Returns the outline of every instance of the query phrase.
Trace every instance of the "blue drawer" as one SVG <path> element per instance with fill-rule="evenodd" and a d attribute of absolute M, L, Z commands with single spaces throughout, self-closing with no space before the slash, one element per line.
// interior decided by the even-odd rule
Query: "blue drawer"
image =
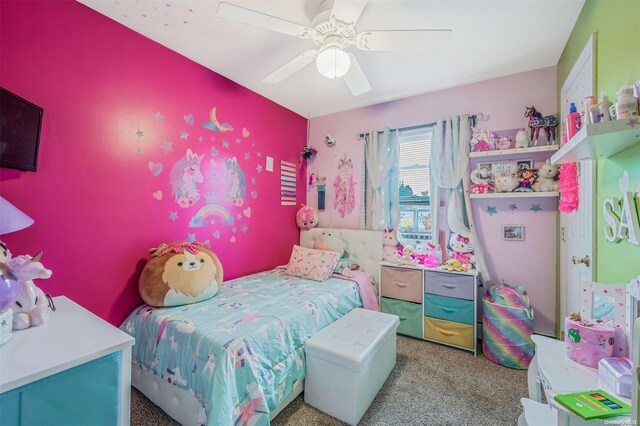
<path fill-rule="evenodd" d="M 450 321 L 468 324 L 473 324 L 474 305 L 472 300 L 465 300 L 430 294 L 424 294 L 424 314 L 427 316 Z"/>

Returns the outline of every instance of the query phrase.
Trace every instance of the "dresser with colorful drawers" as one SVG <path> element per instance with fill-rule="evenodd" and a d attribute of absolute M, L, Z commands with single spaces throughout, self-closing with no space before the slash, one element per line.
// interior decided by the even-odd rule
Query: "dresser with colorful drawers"
<path fill-rule="evenodd" d="M 381 311 L 397 315 L 400 319 L 398 333 L 448 345 L 471 351 L 477 356 L 477 329 L 476 325 L 478 317 L 478 276 L 476 271 L 458 272 L 424 268 L 420 266 L 402 266 L 382 261 L 380 269 L 380 301 Z"/>

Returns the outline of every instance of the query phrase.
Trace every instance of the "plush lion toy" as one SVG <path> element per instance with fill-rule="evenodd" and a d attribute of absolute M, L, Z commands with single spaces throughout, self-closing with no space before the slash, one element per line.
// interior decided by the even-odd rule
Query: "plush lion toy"
<path fill-rule="evenodd" d="M 150 250 L 152 258 L 146 265 L 142 272 L 139 283 L 139 291 L 143 301 L 154 307 L 175 306 L 199 302 L 214 297 L 223 281 L 223 268 L 217 256 L 203 243 L 175 242 L 168 245 L 164 243 L 158 247 Z"/>

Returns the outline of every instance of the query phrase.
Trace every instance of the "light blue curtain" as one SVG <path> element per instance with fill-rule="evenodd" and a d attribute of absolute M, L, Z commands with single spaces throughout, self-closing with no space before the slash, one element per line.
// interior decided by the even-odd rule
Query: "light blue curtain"
<path fill-rule="evenodd" d="M 383 132 L 371 131 L 365 135 L 365 160 L 367 171 L 367 176 L 371 191 L 370 201 L 366 207 L 368 211 L 366 223 L 367 229 L 376 230 L 382 230 L 388 226 L 394 227 L 397 223 L 399 214 L 398 184 L 398 170 L 399 154 L 398 131 L 385 128 Z"/>
<path fill-rule="evenodd" d="M 476 268 L 482 275 L 484 282 L 488 282 L 490 278 L 484 257 L 482 247 L 474 230 L 465 223 L 466 204 L 469 200 L 464 193 L 462 180 L 467 172 L 469 160 L 469 142 L 471 138 L 471 128 L 468 115 L 453 116 L 447 121 L 438 120 L 435 127 L 430 160 L 430 190 L 432 210 L 432 228 L 436 233 L 436 243 L 439 218 L 438 209 L 440 204 L 439 195 L 439 188 L 449 189 L 449 197 L 447 205 L 447 223 L 450 231 L 473 239 Z M 441 246 L 446 247 L 448 241 L 443 241 Z"/>

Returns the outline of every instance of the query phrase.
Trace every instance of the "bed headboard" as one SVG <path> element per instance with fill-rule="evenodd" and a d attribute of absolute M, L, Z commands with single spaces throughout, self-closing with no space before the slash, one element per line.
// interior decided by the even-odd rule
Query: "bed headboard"
<path fill-rule="evenodd" d="M 366 230 L 341 229 L 315 228 L 307 231 L 302 230 L 300 234 L 300 245 L 306 247 L 312 248 L 314 243 L 314 238 L 318 236 L 324 231 L 333 231 L 341 234 L 346 243 L 346 249 L 350 256 L 356 260 L 360 266 L 360 269 L 371 274 L 377 281 L 379 273 L 379 264 L 382 260 L 383 250 L 383 232 Z"/>

